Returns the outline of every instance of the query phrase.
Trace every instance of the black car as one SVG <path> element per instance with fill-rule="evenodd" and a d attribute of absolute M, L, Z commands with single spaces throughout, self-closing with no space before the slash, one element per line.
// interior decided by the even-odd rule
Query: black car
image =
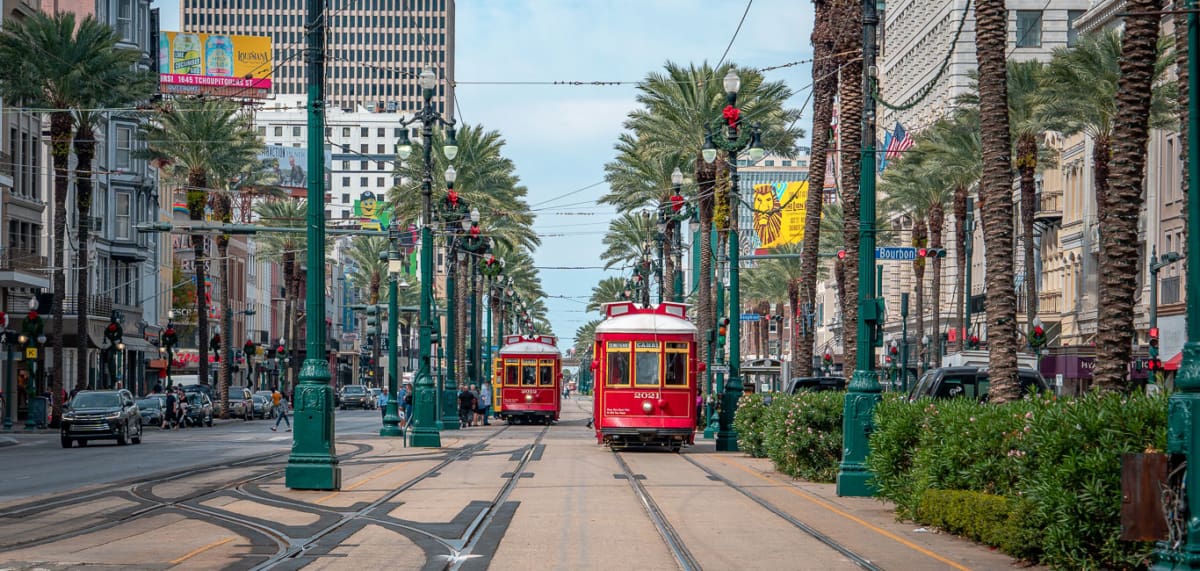
<path fill-rule="evenodd" d="M 80 391 L 69 403 L 68 409 L 64 412 L 60 431 L 61 443 L 64 448 L 70 448 L 76 440 L 83 447 L 89 440 L 106 439 L 115 439 L 120 446 L 130 442 L 140 444 L 142 437 L 142 423 L 140 413 L 131 393 L 126 389 L 101 391 Z"/>
<path fill-rule="evenodd" d="M 165 399 L 165 395 L 159 394 L 152 394 L 136 400 L 141 418 L 142 426 L 160 426 L 164 419 Z"/>
<path fill-rule="evenodd" d="M 959 366 L 957 367 L 943 367 L 927 371 L 910 391 L 909 400 L 914 400 L 924 397 L 928 397 L 940 399 L 965 397 L 986 402 L 989 384 L 987 368 L 971 366 Z M 1018 368 L 1018 374 L 1022 395 L 1049 390 L 1049 386 L 1037 371 L 1027 368 Z"/>
<path fill-rule="evenodd" d="M 801 377 L 791 379 L 785 387 L 784 394 L 796 394 L 802 392 L 841 391 L 846 390 L 846 380 L 842 377 Z"/>
<path fill-rule="evenodd" d="M 186 393 L 187 403 L 187 424 L 193 426 L 213 426 L 214 407 L 212 401 L 206 394 L 199 392 L 193 393 Z"/>
<path fill-rule="evenodd" d="M 360 408 L 366 410 L 372 408 L 373 403 L 369 392 L 365 386 L 361 385 L 346 385 L 341 392 L 341 399 L 340 408 L 344 410 L 351 407 Z"/>

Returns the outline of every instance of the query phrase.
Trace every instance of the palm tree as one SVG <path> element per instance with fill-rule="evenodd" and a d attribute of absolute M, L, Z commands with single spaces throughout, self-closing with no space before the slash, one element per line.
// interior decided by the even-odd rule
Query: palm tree
<path fill-rule="evenodd" d="M 178 99 L 162 110 L 146 128 L 148 148 L 145 154 L 162 164 L 169 174 L 186 179 L 187 204 L 190 220 L 203 221 L 211 187 L 216 188 L 234 178 L 249 164 L 254 162 L 262 144 L 241 112 L 241 107 L 231 101 L 212 99 Z M 202 383 L 208 384 L 208 346 L 204 341 L 208 335 L 207 302 L 204 295 L 197 295 L 198 327 L 201 341 L 199 345 L 199 375 Z M 202 288 L 206 282 L 206 246 L 204 235 L 192 234 L 197 284 Z M 224 415 L 228 410 L 226 377 L 220 391 Z M 223 201 L 218 199 L 214 212 L 220 219 L 227 219 Z M 228 237 L 218 237 L 218 246 L 227 241 Z M 231 337 L 230 331 L 224 337 Z"/>
<path fill-rule="evenodd" d="M 592 289 L 591 297 L 586 307 L 586 311 L 600 311 L 605 303 L 615 302 L 620 301 L 625 298 L 625 289 L 626 291 L 625 279 L 620 277 L 606 277 L 596 284 Z"/>
<path fill-rule="evenodd" d="M 649 212 L 628 212 L 610 221 L 609 228 L 601 243 L 607 248 L 600 257 L 605 263 L 606 269 L 616 266 L 631 266 L 640 262 L 643 256 L 644 246 L 647 242 L 652 240 L 656 231 L 656 221 L 651 217 Z"/>
<path fill-rule="evenodd" d="M 297 233 L 266 233 L 257 237 L 256 242 L 264 258 L 282 264 L 285 295 L 284 326 L 283 337 L 292 349 L 292 368 L 294 378 L 299 376 L 299 344 L 296 338 L 299 331 L 295 305 L 300 299 L 300 286 L 303 282 L 303 273 L 297 255 L 307 249 L 306 235 Z M 259 202 L 253 206 L 260 223 L 266 226 L 291 227 L 302 225 L 307 218 L 307 202 L 302 199 L 276 199 Z M 279 389 L 283 389 L 283 377 L 281 376 Z"/>
<path fill-rule="evenodd" d="M 575 350 L 576 355 L 581 356 L 586 355 L 592 348 L 594 341 L 596 328 L 603 320 L 597 319 L 588 322 L 578 328 L 576 332 L 573 346 Z M 588 367 L 588 363 L 584 362 L 580 366 Z"/>
<path fill-rule="evenodd" d="M 79 138 L 77 174 L 88 173 L 79 179 L 78 208 L 90 207 L 91 171 L 94 148 L 90 131 L 94 117 L 89 113 L 73 116 L 82 110 L 129 103 L 145 96 L 147 83 L 145 74 L 132 70 L 131 64 L 137 61 L 137 52 L 116 48 L 119 38 L 112 28 L 90 16 L 77 21 L 73 12 L 49 14 L 38 12 L 23 19 L 9 19 L 0 33 L 0 96 L 29 107 L 50 109 L 51 156 L 54 170 L 54 252 L 53 291 L 58 293 L 52 308 L 41 308 L 53 314 L 52 418 L 55 426 L 61 417 L 63 385 L 63 294 L 66 290 L 65 257 L 69 157 L 74 123 L 78 119 L 83 132 Z M 77 338 L 79 342 L 76 387 L 86 386 L 86 366 L 87 312 L 86 305 L 78 305 Z M 80 224 L 80 258 L 78 303 L 86 304 L 87 286 L 87 245 L 86 224 Z"/>
<path fill-rule="evenodd" d="M 861 2 L 854 0 L 835 0 L 833 7 L 839 27 L 835 30 L 834 45 L 837 53 L 846 55 L 839 59 L 841 76 L 845 79 L 839 82 L 839 148 L 843 150 L 841 166 L 841 198 L 844 214 L 843 219 L 844 247 L 847 259 L 853 262 L 843 264 L 844 281 L 846 294 L 842 296 L 843 341 L 846 380 L 850 380 L 855 367 L 848 365 L 856 363 L 858 275 L 857 261 L 859 253 L 860 203 L 858 190 L 860 183 L 860 165 L 858 154 L 862 144 L 863 85 L 862 48 L 862 13 Z"/>
<path fill-rule="evenodd" d="M 812 71 L 813 79 L 813 120 L 809 175 L 808 179 L 809 191 L 805 206 L 805 226 L 801 263 L 800 282 L 793 285 L 806 307 L 815 307 L 819 248 L 821 231 L 821 215 L 826 174 L 827 155 L 830 139 L 828 135 L 832 118 L 834 96 L 836 95 L 838 64 L 834 56 L 832 11 L 831 0 L 818 0 L 814 2 L 815 12 L 812 40 L 814 51 Z M 797 368 L 798 376 L 811 376 L 815 341 L 815 330 L 805 327 L 793 330 L 792 365 Z M 792 304 L 792 315 L 797 315 L 797 304 Z"/>
<path fill-rule="evenodd" d="M 975 0 L 976 34 L 976 47 L 979 71 L 980 116 L 983 169 L 980 185 L 979 198 L 986 253 L 987 325 L 991 386 L 989 393 L 993 401 L 1001 403 L 1020 398 L 1017 370 L 1017 345 L 1015 327 L 1016 300 L 1013 285 L 1012 249 L 1011 150 L 1006 77 L 1007 12 L 1004 0 Z"/>
<path fill-rule="evenodd" d="M 782 312 L 786 312 L 792 320 L 793 340 L 798 336 L 798 328 L 794 318 L 798 315 L 799 292 L 798 285 L 802 280 L 802 270 L 803 262 L 799 257 L 762 260 L 753 268 L 745 272 L 742 283 L 743 299 L 750 300 L 757 300 L 757 313 L 765 315 L 770 313 L 769 306 L 764 309 L 762 303 L 776 303 Z M 778 248 L 775 253 L 798 256 L 801 252 L 801 246 L 797 244 L 790 244 Z M 769 330 L 765 323 L 759 322 L 760 334 L 763 338 L 759 341 L 760 347 L 766 347 Z M 782 354 L 782 329 L 780 329 L 780 351 Z M 798 357 L 792 352 L 792 362 L 796 363 Z"/>
<path fill-rule="evenodd" d="M 701 155 L 707 129 L 721 114 L 726 99 L 720 79 L 736 66 L 730 62 L 712 69 L 708 64 L 684 66 L 667 61 L 662 72 L 652 72 L 639 84 L 637 100 L 642 107 L 630 113 L 625 124 L 658 153 L 680 153 L 680 157 L 690 157 L 696 184 L 700 218 L 701 242 L 698 314 L 698 326 L 705 340 L 713 325 L 711 274 L 712 266 L 711 230 L 713 221 L 715 186 L 718 172 L 723 172 L 726 166 L 720 157 L 712 164 L 705 162 Z M 793 91 L 782 82 L 766 82 L 762 74 L 751 70 L 742 70 L 738 102 L 743 116 L 764 125 L 763 146 L 768 153 L 791 155 L 802 130 L 795 126 L 800 111 L 783 107 Z"/>
<path fill-rule="evenodd" d="M 353 286 L 366 292 L 366 297 L 370 306 L 386 302 L 387 290 L 382 287 L 387 277 L 387 254 L 390 250 L 390 243 L 388 237 L 378 236 L 355 236 L 350 242 L 350 246 L 345 253 L 354 267 L 349 279 Z M 376 378 L 383 379 L 380 357 L 382 335 L 378 333 L 372 346 L 372 362 L 376 363 Z"/>
<path fill-rule="evenodd" d="M 1159 68 L 1171 62 L 1155 53 L 1159 37 L 1159 13 L 1164 0 L 1131 0 L 1128 5 L 1132 14 L 1125 20 L 1119 83 L 1115 98 L 1116 111 L 1115 124 L 1121 125 L 1121 136 L 1114 139 L 1112 147 L 1112 185 L 1100 211 L 1101 258 L 1095 382 L 1098 389 L 1129 391 L 1135 387 L 1129 382 L 1128 370 L 1134 339 L 1134 310 L 1136 282 L 1130 276 L 1138 275 L 1142 268 L 1138 247 L 1138 218 L 1143 202 L 1142 188 L 1153 102 L 1156 95 L 1153 90 L 1159 75 Z M 1165 90 L 1159 91 L 1173 91 L 1174 83 L 1164 82 Z"/>
<path fill-rule="evenodd" d="M 960 349 L 965 347 L 965 338 L 969 333 L 969 324 L 964 322 L 963 305 L 970 294 L 965 291 L 965 275 L 966 265 L 971 262 L 965 256 L 967 235 L 966 221 L 968 192 L 981 177 L 982 167 L 977 108 L 965 108 L 935 123 L 923 133 L 918 145 L 918 152 L 928 164 L 937 165 L 940 177 L 947 184 L 953 187 L 952 205 L 955 221 L 955 258 L 959 283 L 955 322 L 961 328 Z"/>

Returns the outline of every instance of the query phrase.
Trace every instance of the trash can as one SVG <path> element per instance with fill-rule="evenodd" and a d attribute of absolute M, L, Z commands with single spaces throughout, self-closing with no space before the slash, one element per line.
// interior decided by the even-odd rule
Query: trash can
<path fill-rule="evenodd" d="M 30 408 L 29 413 L 36 423 L 37 428 L 47 428 L 47 417 L 49 405 L 48 399 L 44 397 L 34 397 L 30 402 Z"/>

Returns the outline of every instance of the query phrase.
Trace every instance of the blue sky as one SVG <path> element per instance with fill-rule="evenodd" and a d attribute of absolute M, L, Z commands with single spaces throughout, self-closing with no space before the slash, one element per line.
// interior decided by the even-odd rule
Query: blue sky
<path fill-rule="evenodd" d="M 626 114 L 635 107 L 635 86 L 458 85 L 459 120 L 500 131 L 507 141 L 506 155 L 512 159 L 538 215 L 534 228 L 544 236 L 535 256 L 548 297 L 546 302 L 555 332 L 566 340 L 583 323 L 598 316 L 582 313 L 592 286 L 606 275 L 619 275 L 618 271 L 548 269 L 554 267 L 600 266 L 601 238 L 615 210 L 593 204 L 608 188 L 603 183 L 559 200 L 559 196 L 603 181 L 603 165 L 613 157 L 612 148 Z M 733 34 L 747 4 L 733 1 L 694 0 L 456 0 L 456 80 L 461 81 L 637 81 L 669 61 L 717 63 Z M 765 67 L 811 58 L 812 3 L 799 0 L 754 0 L 727 58 L 740 66 Z M 808 64 L 768 72 L 768 79 L 787 82 L 797 93 L 791 106 L 803 105 L 811 78 Z M 156 0 L 153 5 L 161 9 L 162 30 L 179 30 L 179 2 Z M 334 9 L 347 0 L 330 0 Z M 808 130 L 809 114 L 800 122 Z"/>

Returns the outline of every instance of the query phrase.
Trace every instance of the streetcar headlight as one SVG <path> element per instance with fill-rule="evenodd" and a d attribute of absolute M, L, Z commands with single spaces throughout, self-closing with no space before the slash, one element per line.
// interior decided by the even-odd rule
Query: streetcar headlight
<path fill-rule="evenodd" d="M 528 402 L 532 402 L 533 400 L 533 395 L 531 394 L 526 394 L 525 397 L 525 401 Z"/>
<path fill-rule="evenodd" d="M 648 400 L 643 402 L 642 408 L 644 412 L 648 414 L 652 412 L 653 410 L 653 404 Z"/>

